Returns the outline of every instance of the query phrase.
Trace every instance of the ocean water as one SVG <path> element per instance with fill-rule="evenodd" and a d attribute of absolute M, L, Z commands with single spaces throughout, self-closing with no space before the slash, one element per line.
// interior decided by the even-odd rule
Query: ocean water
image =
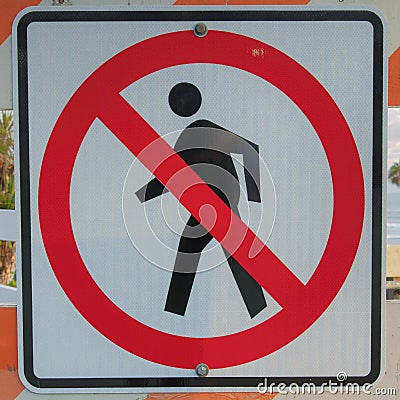
<path fill-rule="evenodd" d="M 387 244 L 400 244 L 400 190 L 388 192 L 387 203 Z"/>

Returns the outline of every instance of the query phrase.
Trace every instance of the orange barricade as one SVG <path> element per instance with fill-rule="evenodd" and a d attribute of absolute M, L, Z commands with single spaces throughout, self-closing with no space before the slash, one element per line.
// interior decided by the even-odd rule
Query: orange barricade
<path fill-rule="evenodd" d="M 23 390 L 23 386 L 19 379 L 17 369 L 17 325 L 16 306 L 12 307 L 0 307 L 0 400 L 12 400 Z"/>

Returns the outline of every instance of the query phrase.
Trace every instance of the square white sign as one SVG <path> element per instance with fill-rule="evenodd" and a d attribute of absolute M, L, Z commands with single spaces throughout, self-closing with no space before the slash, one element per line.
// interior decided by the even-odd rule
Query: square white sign
<path fill-rule="evenodd" d="M 382 20 L 371 10 L 247 8 L 128 11 L 39 11 L 31 9 L 20 15 L 13 27 L 19 197 L 21 232 L 18 255 L 22 305 L 19 317 L 21 378 L 30 389 L 39 392 L 110 391 L 255 391 L 265 381 L 270 385 L 311 382 L 318 386 L 329 383 L 372 383 L 381 372 L 382 322 L 382 196 L 384 155 L 385 65 Z"/>

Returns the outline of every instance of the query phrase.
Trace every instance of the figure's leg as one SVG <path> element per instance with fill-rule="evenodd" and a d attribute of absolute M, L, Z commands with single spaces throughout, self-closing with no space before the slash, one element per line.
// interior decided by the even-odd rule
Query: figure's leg
<path fill-rule="evenodd" d="M 227 258 L 228 263 L 232 272 L 249 314 L 251 318 L 255 317 L 257 314 L 267 307 L 267 304 L 261 287 L 247 271 L 224 249 L 224 252 Z M 239 212 L 237 208 L 233 209 L 234 213 L 239 216 Z"/>
<path fill-rule="evenodd" d="M 257 314 L 267 307 L 266 301 L 261 287 L 254 279 L 235 259 L 226 252 L 227 260 L 244 301 L 249 314 L 251 318 L 255 317 Z"/>
<path fill-rule="evenodd" d="M 175 262 L 174 269 L 171 279 L 165 307 L 166 311 L 184 316 L 192 287 L 200 257 L 202 251 L 212 238 L 211 234 L 206 231 L 192 215 L 189 219 L 181 237 Z M 196 230 L 196 236 L 192 235 L 194 227 Z"/>

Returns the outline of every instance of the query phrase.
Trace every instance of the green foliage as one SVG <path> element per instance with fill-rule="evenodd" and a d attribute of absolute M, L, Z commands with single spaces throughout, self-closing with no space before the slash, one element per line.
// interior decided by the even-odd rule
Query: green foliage
<path fill-rule="evenodd" d="M 8 241 L 0 240 L 0 284 L 7 285 L 12 287 L 16 287 L 16 261 L 15 248 L 16 246 L 14 242 Z"/>
<path fill-rule="evenodd" d="M 394 162 L 396 163 L 393 163 L 388 172 L 388 179 L 394 184 L 398 186 L 400 186 L 400 163 L 398 162 Z"/>
<path fill-rule="evenodd" d="M 14 152 L 13 125 L 13 115 L 11 111 L 1 111 L 0 116 L 0 208 L 4 209 L 15 209 L 14 162 L 13 158 Z M 15 244 L 12 242 L 0 241 L 0 283 L 9 285 L 16 288 L 15 257 Z"/>
<path fill-rule="evenodd" d="M 4 109 L 1 113 L 0 122 L 0 154 L 6 155 L 12 157 L 13 153 L 14 140 L 13 139 L 13 116 L 12 111 L 4 111 Z"/>
<path fill-rule="evenodd" d="M 13 115 L 11 111 L 1 111 L 0 118 L 0 208 L 10 209 L 14 209 L 15 204 L 14 173 L 14 164 L 13 157 L 14 151 L 13 128 Z"/>
<path fill-rule="evenodd" d="M 8 180 L 8 184 L 6 188 L 0 192 L 0 208 L 3 209 L 14 209 L 15 205 L 15 195 L 14 180 L 14 176 L 10 176 Z"/>
<path fill-rule="evenodd" d="M 12 278 L 11 282 L 8 283 L 8 286 L 15 288 L 16 288 L 17 283 L 16 282 L 16 271 L 15 271 L 13 276 L 13 280 Z"/>

